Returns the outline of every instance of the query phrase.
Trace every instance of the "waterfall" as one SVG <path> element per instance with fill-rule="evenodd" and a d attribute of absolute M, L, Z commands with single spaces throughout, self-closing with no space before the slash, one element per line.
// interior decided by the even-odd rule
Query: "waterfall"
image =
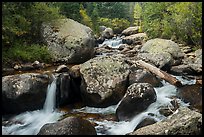
<path fill-rule="evenodd" d="M 54 78 L 53 82 L 49 85 L 48 86 L 47 90 L 47 94 L 43 109 L 45 112 L 46 113 L 50 113 L 54 111 L 56 104 L 56 78 Z"/>
<path fill-rule="evenodd" d="M 55 77 L 51 84 L 49 84 L 47 90 L 46 99 L 42 110 L 38 110 L 29 112 L 25 112 L 13 117 L 14 118 L 10 119 L 14 124 L 7 126 L 2 126 L 2 134 L 17 135 L 37 135 L 40 130 L 42 126 L 48 123 L 52 123 L 57 121 L 62 115 L 62 113 L 58 112 L 55 110 L 56 98 L 56 79 Z"/>

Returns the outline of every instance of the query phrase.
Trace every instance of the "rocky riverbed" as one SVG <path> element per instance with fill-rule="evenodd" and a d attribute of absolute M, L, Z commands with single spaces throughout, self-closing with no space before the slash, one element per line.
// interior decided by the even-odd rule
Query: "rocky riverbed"
<path fill-rule="evenodd" d="M 53 32 L 49 26 L 44 26 L 44 37 L 50 47 L 50 51 L 56 50 L 56 63 L 61 64 L 55 67 L 36 62 L 26 65 L 20 64 L 10 69 L 5 69 L 2 78 L 2 127 L 3 134 L 20 134 L 17 129 L 11 131 L 12 126 L 23 125 L 25 121 L 15 120 L 15 116 L 21 116 L 22 113 L 38 110 L 42 110 L 47 96 L 46 92 L 48 87 L 53 81 L 53 75 L 56 79 L 55 83 L 56 87 L 56 96 L 54 97 L 55 107 L 60 116 L 49 124 L 41 125 L 42 127 L 39 132 L 34 132 L 34 134 L 46 135 L 51 134 L 63 135 L 84 134 L 129 134 L 133 135 L 142 134 L 165 134 L 169 135 L 174 134 L 201 134 L 202 123 L 202 50 L 199 49 L 195 51 L 187 50 L 187 47 L 170 40 L 156 38 L 148 40 L 148 36 L 144 33 L 138 33 L 137 28 L 132 27 L 125 30 L 119 35 L 114 37 L 111 32 L 108 38 L 104 35 L 103 42 L 99 45 L 96 40 L 96 45 L 93 44 L 94 39 L 89 29 L 76 23 L 71 20 L 67 20 L 61 23 L 73 23 L 73 27 L 84 29 L 83 33 L 86 37 L 67 38 L 64 34 L 76 35 L 80 31 L 69 31 L 65 33 L 61 28 L 58 32 Z M 182 82 L 183 86 L 179 87 L 170 84 L 159 77 L 138 65 L 130 62 L 129 60 L 135 61 L 142 60 L 170 74 Z M 72 56 L 66 58 L 66 48 L 61 57 L 60 53 L 61 48 L 57 49 L 56 46 L 63 37 L 66 37 L 64 43 L 65 47 L 69 43 L 73 44 L 72 49 L 67 48 Z M 88 58 L 82 57 L 87 55 L 90 50 L 92 51 Z M 79 54 L 84 48 L 86 49 L 84 54 Z M 105 34 L 112 30 L 107 29 Z M 47 114 L 51 116 L 54 112 Z M 70 65 L 68 63 L 78 63 Z M 180 128 L 184 129 L 177 132 Z M 150 130 L 155 132 L 146 132 Z M 31 113 L 29 116 L 35 115 Z M 70 126 L 66 126 L 68 122 Z M 163 129 L 159 128 L 162 125 Z"/>

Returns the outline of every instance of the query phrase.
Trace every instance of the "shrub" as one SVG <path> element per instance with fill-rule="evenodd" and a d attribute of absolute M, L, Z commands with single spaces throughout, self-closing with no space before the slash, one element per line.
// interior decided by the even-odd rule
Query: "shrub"
<path fill-rule="evenodd" d="M 47 47 L 43 45 L 34 44 L 29 46 L 27 45 L 22 45 L 16 44 L 12 47 L 7 49 L 3 49 L 2 57 L 3 56 L 2 62 L 3 66 L 11 66 L 13 62 L 35 62 L 33 61 L 37 60 L 41 62 L 50 63 L 52 59 L 52 55 L 48 52 Z"/>

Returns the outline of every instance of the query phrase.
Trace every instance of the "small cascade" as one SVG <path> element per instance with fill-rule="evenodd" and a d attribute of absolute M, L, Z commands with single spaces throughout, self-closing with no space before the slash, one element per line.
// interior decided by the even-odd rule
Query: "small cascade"
<path fill-rule="evenodd" d="M 100 47 L 104 45 L 106 45 L 110 47 L 111 48 L 119 48 L 120 44 L 122 44 L 122 39 L 119 37 L 115 37 L 111 39 L 107 39 L 101 44 L 98 46 Z"/>
<path fill-rule="evenodd" d="M 49 85 L 48 86 L 47 91 L 47 95 L 44 105 L 43 109 L 45 112 L 46 113 L 52 113 L 54 111 L 56 104 L 56 78 L 54 78 L 53 82 Z"/>
<path fill-rule="evenodd" d="M 41 110 L 39 110 L 27 112 L 22 113 L 8 120 L 13 122 L 11 123 L 14 123 L 8 126 L 2 126 L 2 134 L 11 135 L 37 135 L 40 130 L 42 126 L 48 123 L 53 123 L 57 121 L 63 114 L 55 110 L 55 104 L 56 98 L 55 100 L 56 90 L 56 78 L 54 78 L 54 79 L 50 85 L 48 85 L 46 98 L 43 109 Z"/>

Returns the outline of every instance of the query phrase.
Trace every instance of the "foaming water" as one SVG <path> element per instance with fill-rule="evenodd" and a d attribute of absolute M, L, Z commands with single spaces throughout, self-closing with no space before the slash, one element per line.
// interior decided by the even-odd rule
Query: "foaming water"
<path fill-rule="evenodd" d="M 133 131 L 138 124 L 146 118 L 150 118 L 156 121 L 160 121 L 167 118 L 159 112 L 160 108 L 167 106 L 167 107 L 173 105 L 170 103 L 173 99 L 171 98 L 177 96 L 177 87 L 174 86 L 163 80 L 162 82 L 163 86 L 162 87 L 154 88 L 157 96 L 157 100 L 153 103 L 144 111 L 136 115 L 129 121 L 113 121 L 107 120 L 101 121 L 93 120 L 98 125 L 95 128 L 98 135 L 124 135 Z M 2 126 L 2 134 L 15 135 L 36 135 L 40 131 L 41 127 L 47 123 L 53 123 L 57 121 L 63 114 L 55 110 L 56 83 L 56 79 L 54 78 L 53 82 L 48 86 L 47 90 L 47 94 L 43 109 L 30 112 L 25 112 L 16 116 L 9 120 L 14 124 L 7 126 Z M 85 107 L 78 109 L 74 109 L 73 111 L 88 113 L 111 114 L 115 114 L 117 108 L 121 101 L 116 105 L 114 105 L 104 108 Z M 191 80 L 185 79 L 180 76 L 174 76 L 181 81 L 183 85 L 188 85 L 195 84 L 195 80 Z M 182 106 L 188 107 L 189 105 L 188 103 L 184 103 L 183 101 L 177 98 L 177 101 L 181 107 Z"/>
<path fill-rule="evenodd" d="M 43 111 L 46 113 L 52 113 L 54 111 L 56 103 L 56 77 L 50 85 L 48 85 L 47 92 L 47 96 L 44 104 Z"/>
<path fill-rule="evenodd" d="M 112 48 L 119 48 L 120 44 L 122 44 L 122 39 L 119 37 L 117 37 L 113 39 L 107 39 L 101 44 L 98 46 L 100 47 L 104 45 L 107 45 Z"/>
<path fill-rule="evenodd" d="M 155 120 L 156 121 L 160 121 L 166 118 L 166 117 L 159 112 L 160 108 L 164 106 L 172 106 L 172 104 L 170 103 L 173 99 L 170 97 L 176 96 L 177 92 L 177 88 L 175 86 L 168 83 L 169 82 L 162 81 L 163 86 L 162 87 L 154 88 L 157 96 L 157 100 L 153 103 L 144 111 L 138 114 L 129 121 L 118 121 L 120 122 L 114 121 L 110 121 L 106 120 L 102 121 L 93 121 L 98 124 L 95 128 L 97 132 L 98 135 L 124 135 L 133 131 L 134 131 L 135 127 L 143 120 L 146 118 L 150 118 Z M 120 102 L 116 105 L 110 106 L 106 108 L 98 108 L 86 107 L 79 109 L 75 110 L 78 111 L 79 111 L 91 113 L 114 114 L 116 111 L 117 107 L 120 103 Z M 187 103 L 185 103 L 181 100 L 177 98 L 177 101 L 181 107 L 182 106 L 188 107 L 190 105 Z M 192 81 L 187 81 L 179 77 L 183 84 L 192 84 L 194 83 L 193 79 Z"/>
<path fill-rule="evenodd" d="M 49 85 L 48 86 L 47 90 L 47 94 L 43 109 L 41 110 L 39 110 L 27 112 L 22 113 L 8 120 L 13 122 L 14 124 L 7 126 L 2 126 L 2 134 L 13 135 L 37 135 L 40 130 L 42 126 L 48 123 L 53 123 L 57 121 L 62 115 L 62 113 L 56 111 L 55 108 L 55 103 L 56 85 L 56 79 L 54 78 L 53 82 Z"/>

